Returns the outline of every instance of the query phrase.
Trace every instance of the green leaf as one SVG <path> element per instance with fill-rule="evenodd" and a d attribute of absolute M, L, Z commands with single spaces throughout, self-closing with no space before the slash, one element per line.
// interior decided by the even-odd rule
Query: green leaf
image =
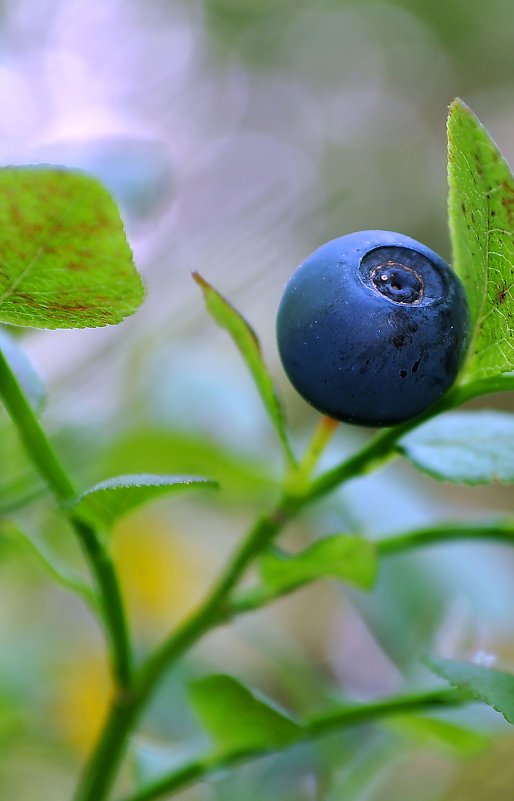
<path fill-rule="evenodd" d="M 71 328 L 94 327 L 117 323 L 134 312 L 143 299 L 143 286 L 134 266 L 117 208 L 109 193 L 93 178 L 82 173 L 44 166 L 34 167 L 12 167 L 0 169 L 0 322 L 40 328 Z"/>
<path fill-rule="evenodd" d="M 40 478 L 31 476 L 28 478 L 23 475 L 9 482 L 0 482 L 0 518 L 6 517 L 15 511 L 29 504 L 46 493 L 47 488 Z"/>
<path fill-rule="evenodd" d="M 282 594 L 319 578 L 328 577 L 347 581 L 364 589 L 370 589 L 375 582 L 377 571 L 377 563 L 375 549 L 372 543 L 358 536 L 334 535 L 319 540 L 300 553 L 292 556 L 276 549 L 267 551 L 262 558 L 260 564 L 262 581 L 276 594 Z"/>
<path fill-rule="evenodd" d="M 239 504 L 247 508 L 248 503 L 262 505 L 277 488 L 278 482 L 267 462 L 230 449 L 207 436 L 193 432 L 174 430 L 162 427 L 150 428 L 138 428 L 127 431 L 107 448 L 102 465 L 105 474 L 116 474 L 120 472 L 154 472 L 170 474 L 180 472 L 210 476 L 223 487 L 223 496 L 234 506 Z"/>
<path fill-rule="evenodd" d="M 97 611 L 97 600 L 94 592 L 82 579 L 69 568 L 61 563 L 57 556 L 44 547 L 43 543 L 37 543 L 8 521 L 0 521 L 0 546 L 11 545 L 28 554 L 52 579 L 65 588 L 80 596 L 93 610 Z"/>
<path fill-rule="evenodd" d="M 468 694 L 473 698 L 490 706 L 503 715 L 510 724 L 514 723 L 514 675 L 478 665 L 443 659 L 430 658 L 427 662 L 428 667 L 437 675 L 444 679 L 455 688 Z"/>
<path fill-rule="evenodd" d="M 277 433 L 287 459 L 291 465 L 295 465 L 295 458 L 288 440 L 283 412 L 270 375 L 264 363 L 260 343 L 253 329 L 237 310 L 210 285 L 199 273 L 195 272 L 193 276 L 195 280 L 202 289 L 207 309 L 215 321 L 230 334 L 247 365 L 252 375 L 267 411 Z"/>
<path fill-rule="evenodd" d="M 346 581 L 355 585 L 362 589 L 371 589 L 376 579 L 378 565 L 375 545 L 361 537 L 345 535 L 333 535 L 320 540 L 298 554 L 290 555 L 276 548 L 268 549 L 260 559 L 260 568 L 261 584 L 235 594 L 233 601 L 234 612 L 240 613 L 261 607 L 273 600 L 295 590 L 308 583 L 324 578 L 332 578 Z"/>
<path fill-rule="evenodd" d="M 190 690 L 192 703 L 199 718 L 221 753 L 243 753 L 279 749 L 299 738 L 302 732 L 301 727 L 290 718 L 266 701 L 260 699 L 248 688 L 231 676 L 220 674 L 209 676 L 192 684 Z"/>
<path fill-rule="evenodd" d="M 514 483 L 514 415 L 495 411 L 485 411 L 448 413 L 433 419 L 411 432 L 399 442 L 398 449 L 419 469 L 437 479 L 462 484 L 477 485 L 497 482 Z"/>
<path fill-rule="evenodd" d="M 210 487 L 217 487 L 217 483 L 209 479 L 195 476 L 181 476 L 140 474 L 115 477 L 99 483 L 83 493 L 69 506 L 80 516 L 108 528 L 119 518 L 141 505 L 160 496 L 171 493 L 190 489 Z"/>
<path fill-rule="evenodd" d="M 451 104 L 448 123 L 449 215 L 454 257 L 454 267 L 464 284 L 468 297 L 473 332 L 468 356 L 463 373 L 463 381 L 478 380 L 514 370 L 514 180 L 510 169 L 485 129 L 467 106 L 459 99 Z"/>
<path fill-rule="evenodd" d="M 41 380 L 29 359 L 23 350 L 19 346 L 16 340 L 5 331 L 0 328 L 0 350 L 3 354 L 13 374 L 32 407 L 36 413 L 41 412 L 44 407 L 46 400 L 46 390 Z"/>
<path fill-rule="evenodd" d="M 424 716 L 409 715 L 395 718 L 387 723 L 386 727 L 406 736 L 412 741 L 416 740 L 422 743 L 433 744 L 458 754 L 467 755 L 477 754 L 490 744 L 492 738 L 485 733 L 476 731 L 443 719 Z"/>

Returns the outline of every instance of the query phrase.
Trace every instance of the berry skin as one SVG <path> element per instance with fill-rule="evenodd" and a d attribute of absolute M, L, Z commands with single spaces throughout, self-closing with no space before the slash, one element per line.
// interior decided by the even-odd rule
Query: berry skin
<path fill-rule="evenodd" d="M 316 250 L 294 273 L 285 287 L 277 315 L 277 341 L 284 369 L 299 394 L 316 409 L 338 420 L 374 427 L 394 425 L 419 415 L 437 401 L 455 381 L 469 342 L 469 318 L 466 296 L 458 277 L 435 252 L 410 237 L 398 233 L 372 230 L 353 233 L 328 242 Z"/>

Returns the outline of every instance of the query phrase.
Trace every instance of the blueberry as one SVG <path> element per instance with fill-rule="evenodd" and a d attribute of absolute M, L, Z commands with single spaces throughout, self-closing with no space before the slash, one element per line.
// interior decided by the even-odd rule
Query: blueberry
<path fill-rule="evenodd" d="M 465 292 L 455 273 L 435 252 L 408 236 L 387 231 L 361 231 L 332 240 L 319 248 L 297 269 L 285 287 L 277 318 L 278 347 L 286 373 L 299 394 L 316 409 L 338 420 L 369 426 L 390 426 L 415 417 L 435 403 L 455 381 L 469 341 L 469 318 Z"/>

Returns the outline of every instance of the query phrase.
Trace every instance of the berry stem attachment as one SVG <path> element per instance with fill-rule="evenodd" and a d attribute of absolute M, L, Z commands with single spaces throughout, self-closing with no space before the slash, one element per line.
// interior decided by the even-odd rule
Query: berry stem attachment
<path fill-rule="evenodd" d="M 323 452 L 330 441 L 338 425 L 338 421 L 326 415 L 322 415 L 319 420 L 313 435 L 298 466 L 290 472 L 286 479 L 285 483 L 288 490 L 293 494 L 297 494 L 303 492 Z"/>

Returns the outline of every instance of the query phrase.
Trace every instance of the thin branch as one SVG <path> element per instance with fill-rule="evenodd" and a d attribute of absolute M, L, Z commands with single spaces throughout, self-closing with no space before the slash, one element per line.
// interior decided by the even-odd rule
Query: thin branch
<path fill-rule="evenodd" d="M 127 623 L 116 573 L 109 554 L 103 546 L 94 528 L 65 509 L 66 504 L 77 496 L 76 490 L 62 465 L 2 352 L 0 350 L 0 395 L 32 462 L 56 499 L 78 537 L 98 586 L 101 598 L 105 628 L 111 644 L 114 677 L 122 689 L 128 687 L 132 671 L 130 646 Z"/>
<path fill-rule="evenodd" d="M 321 737 L 331 732 L 366 723 L 374 722 L 385 717 L 403 714 L 426 712 L 435 708 L 451 708 L 469 702 L 469 698 L 453 690 L 442 689 L 421 693 L 396 696 L 367 704 L 346 706 L 329 711 L 306 722 L 303 727 L 298 741 L 310 741 Z M 268 750 L 239 751 L 212 758 L 196 759 L 169 773 L 131 794 L 124 797 L 118 801 L 153 801 L 164 796 L 169 796 L 193 783 L 207 778 L 221 769 L 244 763 L 268 754 Z M 291 747 L 289 743 L 285 748 Z"/>
<path fill-rule="evenodd" d="M 402 553 L 422 547 L 437 545 L 448 544 L 452 542 L 476 540 L 503 543 L 509 545 L 514 545 L 514 521 L 507 520 L 499 523 L 481 524 L 475 524 L 455 523 L 423 528 L 381 539 L 375 543 L 378 556 L 385 557 Z"/>

